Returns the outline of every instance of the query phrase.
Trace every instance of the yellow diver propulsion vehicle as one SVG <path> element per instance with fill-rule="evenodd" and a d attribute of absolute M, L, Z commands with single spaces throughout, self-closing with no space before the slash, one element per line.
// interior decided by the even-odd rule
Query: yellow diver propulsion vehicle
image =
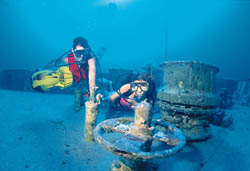
<path fill-rule="evenodd" d="M 66 88 L 71 86 L 73 82 L 73 78 L 72 73 L 69 69 L 69 66 L 61 66 L 63 67 L 59 67 L 58 70 L 54 71 L 50 70 L 44 70 L 35 72 L 32 76 L 32 88 L 39 91 L 45 91 L 53 87 L 59 87 L 62 89 Z"/>

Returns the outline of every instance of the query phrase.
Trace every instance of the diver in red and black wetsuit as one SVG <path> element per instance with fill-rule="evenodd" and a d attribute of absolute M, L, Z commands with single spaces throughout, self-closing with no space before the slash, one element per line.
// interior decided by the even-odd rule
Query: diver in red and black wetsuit
<path fill-rule="evenodd" d="M 139 103 L 143 101 L 149 102 L 153 107 L 154 105 L 156 94 L 155 85 L 152 76 L 148 73 L 140 73 L 135 75 L 134 75 L 130 82 L 121 86 L 121 88 L 111 95 L 108 100 L 110 101 L 113 106 L 119 109 L 125 109 L 134 110 L 135 106 Z"/>
<path fill-rule="evenodd" d="M 96 60 L 94 55 L 90 48 L 88 42 L 85 38 L 81 37 L 78 37 L 73 40 L 73 46 L 71 50 L 72 51 L 68 56 L 61 58 L 60 57 L 60 61 L 58 61 L 58 59 L 47 64 L 45 68 L 52 67 L 50 66 L 55 66 L 58 62 L 62 62 L 69 65 L 69 68 L 73 75 L 74 81 L 77 85 L 75 91 L 75 105 L 74 107 L 75 111 L 80 111 L 80 106 L 84 104 L 83 100 L 85 95 L 86 96 L 87 96 L 93 92 L 96 87 Z M 84 93 L 84 87 L 85 87 L 86 91 Z M 84 86 L 84 82 L 86 83 L 86 86 Z"/>

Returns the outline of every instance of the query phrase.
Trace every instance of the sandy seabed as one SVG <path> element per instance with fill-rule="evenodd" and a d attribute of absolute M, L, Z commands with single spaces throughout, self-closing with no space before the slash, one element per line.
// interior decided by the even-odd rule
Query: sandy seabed
<path fill-rule="evenodd" d="M 119 158 L 106 150 L 96 142 L 85 142 L 83 137 L 84 127 L 84 108 L 79 112 L 73 112 L 73 106 L 74 96 L 62 94 L 44 94 L 40 93 L 0 90 L 0 171 L 19 170 L 33 170 L 37 171 L 42 170 L 68 170 L 72 171 L 83 170 L 109 170 L 113 160 Z M 223 128 L 212 125 L 213 136 L 206 141 L 187 144 L 182 151 L 169 158 L 154 161 L 158 166 L 158 170 L 163 171 L 243 171 L 250 170 L 250 162 L 249 158 L 250 150 L 250 108 L 236 105 L 231 110 L 234 114 L 234 124 L 228 128 Z M 101 109 L 98 118 L 98 123 L 102 121 L 105 117 L 105 110 Z"/>

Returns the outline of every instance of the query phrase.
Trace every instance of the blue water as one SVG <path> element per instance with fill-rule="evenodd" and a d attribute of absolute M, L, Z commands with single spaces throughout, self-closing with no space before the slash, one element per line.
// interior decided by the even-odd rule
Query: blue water
<path fill-rule="evenodd" d="M 244 79 L 248 78 L 250 71 L 248 68 L 250 61 L 249 55 L 250 31 L 249 19 L 250 13 L 250 4 L 248 0 L 238 0 L 202 1 L 194 0 L 188 1 L 180 0 L 176 1 L 162 0 L 101 0 L 91 1 L 73 0 L 75 1 L 57 0 L 52 1 L 48 0 L 35 1 L 31 0 L 0 0 L 1 26 L 1 59 L 5 61 L 1 63 L 1 68 L 35 69 L 45 65 L 49 61 L 56 58 L 71 47 L 73 39 L 78 36 L 86 37 L 89 41 L 93 50 L 97 53 L 100 49 L 105 48 L 105 53 L 100 62 L 104 71 L 110 68 L 127 68 L 136 69 L 148 64 L 152 64 L 158 66 L 160 62 L 167 60 L 194 60 L 211 64 L 220 68 L 220 72 L 218 76 L 223 77 L 237 79 Z"/>
<path fill-rule="evenodd" d="M 137 70 L 146 65 L 150 64 L 157 68 L 162 61 L 177 61 L 182 60 L 203 62 L 217 67 L 221 70 L 216 76 L 220 78 L 229 78 L 235 80 L 248 80 L 250 73 L 250 21 L 250 0 L 193 0 L 189 1 L 181 0 L 172 1 L 168 0 L 74 0 L 70 1 L 64 0 L 0 0 L 0 45 L 1 55 L 0 70 L 11 69 L 20 69 L 32 71 L 42 67 L 50 61 L 57 58 L 72 47 L 72 41 L 75 37 L 82 36 L 87 38 L 93 51 L 101 58 L 100 63 L 104 73 L 113 68 L 120 68 Z M 83 139 L 84 114 L 83 110 L 79 113 L 73 112 L 73 95 L 57 95 L 19 92 L 4 90 L 0 90 L 0 170 L 108 170 L 116 156 L 107 151 L 97 143 L 86 143 Z M 204 142 L 187 145 L 182 152 L 171 158 L 157 161 L 160 170 L 184 171 L 209 170 L 247 170 L 250 166 L 248 155 L 250 151 L 249 145 L 249 108 L 235 105 L 232 110 L 235 115 L 234 125 L 228 129 L 213 126 L 214 137 Z M 105 119 L 101 110 L 98 122 Z M 13 85 L 9 85 L 10 90 Z"/>

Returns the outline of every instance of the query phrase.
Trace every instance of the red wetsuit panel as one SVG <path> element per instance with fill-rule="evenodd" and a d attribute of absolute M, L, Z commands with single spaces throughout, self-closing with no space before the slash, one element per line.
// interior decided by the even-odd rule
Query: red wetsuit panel
<path fill-rule="evenodd" d="M 80 71 L 78 66 L 75 62 L 74 55 L 72 53 L 68 55 L 68 61 L 70 65 L 69 66 L 70 71 L 73 73 L 73 76 L 76 83 L 78 83 L 81 79 L 81 74 L 82 72 L 82 77 L 85 81 L 86 79 L 86 73 L 85 69 L 81 68 L 80 67 Z M 88 67 L 85 68 L 88 69 Z"/>

